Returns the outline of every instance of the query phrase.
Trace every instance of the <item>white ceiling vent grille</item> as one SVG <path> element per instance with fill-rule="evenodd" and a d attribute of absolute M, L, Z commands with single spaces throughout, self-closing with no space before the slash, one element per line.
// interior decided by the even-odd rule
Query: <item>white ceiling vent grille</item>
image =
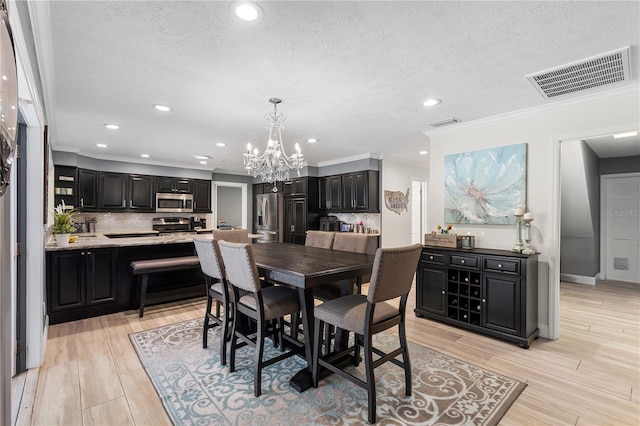
<path fill-rule="evenodd" d="M 616 50 L 558 67 L 527 75 L 527 78 L 544 98 L 550 98 L 619 82 L 631 79 L 630 70 L 630 46 Z"/>
<path fill-rule="evenodd" d="M 446 119 L 429 123 L 429 125 L 433 127 L 437 127 L 444 126 L 460 122 L 460 120 L 456 118 L 451 117 Z"/>

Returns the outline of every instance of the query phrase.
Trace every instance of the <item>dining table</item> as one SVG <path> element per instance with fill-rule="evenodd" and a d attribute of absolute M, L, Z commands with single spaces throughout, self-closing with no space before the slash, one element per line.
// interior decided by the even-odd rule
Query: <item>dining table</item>
<path fill-rule="evenodd" d="M 372 272 L 375 256 L 367 254 L 349 252 L 277 242 L 251 244 L 254 259 L 260 275 L 268 282 L 272 282 L 290 286 L 298 290 L 301 309 L 305 351 L 305 357 L 307 361 L 307 367 L 301 370 L 290 379 L 290 385 L 300 393 L 312 386 L 311 370 L 312 366 L 314 315 L 314 305 L 313 288 L 324 284 L 347 280 L 356 283 L 358 289 L 362 283 L 362 278 Z M 334 346 L 337 352 L 346 347 L 346 334 L 337 332 Z M 345 294 L 352 292 L 353 286 L 348 284 L 345 288 Z"/>

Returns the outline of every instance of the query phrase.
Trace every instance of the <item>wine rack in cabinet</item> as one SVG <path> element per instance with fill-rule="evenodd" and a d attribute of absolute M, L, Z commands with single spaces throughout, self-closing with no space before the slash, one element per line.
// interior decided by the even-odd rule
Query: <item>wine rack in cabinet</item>
<path fill-rule="evenodd" d="M 438 247 L 424 246 L 421 258 L 417 269 L 416 316 L 425 317 L 516 343 L 527 349 L 533 339 L 538 338 L 537 313 L 538 279 L 537 274 L 537 254 L 529 255 L 500 250 L 476 248 L 472 249 L 447 249 Z"/>

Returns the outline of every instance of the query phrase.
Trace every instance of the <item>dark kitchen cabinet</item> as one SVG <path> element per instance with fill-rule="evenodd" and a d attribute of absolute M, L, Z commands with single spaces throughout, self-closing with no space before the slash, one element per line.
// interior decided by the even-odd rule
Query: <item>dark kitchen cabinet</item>
<path fill-rule="evenodd" d="M 183 178 L 169 177 L 157 177 L 157 191 L 160 192 L 190 193 L 192 193 L 192 183 L 190 179 Z"/>
<path fill-rule="evenodd" d="M 307 200 L 304 198 L 285 198 L 284 203 L 284 242 L 304 245 L 306 237 L 307 223 Z"/>
<path fill-rule="evenodd" d="M 92 170 L 78 169 L 78 193 L 77 197 L 78 201 L 78 206 L 84 211 L 95 211 L 98 206 L 97 172 Z"/>
<path fill-rule="evenodd" d="M 330 176 L 319 179 L 319 198 L 320 196 L 319 208 L 324 210 L 333 211 L 341 211 L 343 206 L 342 191 L 342 176 L 338 175 L 334 176 Z"/>
<path fill-rule="evenodd" d="M 309 179 L 305 177 L 297 178 L 284 182 L 282 191 L 284 196 L 294 196 L 299 197 L 308 195 L 308 188 L 307 184 Z M 266 187 L 265 190 L 266 193 Z"/>
<path fill-rule="evenodd" d="M 417 270 L 416 281 L 417 285 L 415 314 L 420 317 L 426 317 L 495 337 L 514 342 L 526 349 L 539 334 L 537 312 L 538 281 L 537 272 L 538 255 L 524 255 L 508 251 L 478 248 L 472 249 L 452 249 L 424 246 Z"/>
<path fill-rule="evenodd" d="M 355 211 L 378 212 L 379 208 L 378 171 L 360 171 L 341 175 L 342 204 L 340 208 L 344 211 Z"/>
<path fill-rule="evenodd" d="M 155 211 L 155 198 L 156 190 L 155 185 L 156 181 L 154 176 L 140 175 L 128 175 L 128 184 L 129 194 L 126 205 L 128 209 L 142 212 L 147 211 L 151 212 Z"/>
<path fill-rule="evenodd" d="M 126 203 L 127 198 L 128 176 L 127 174 L 107 172 L 98 172 L 98 209 L 110 211 L 113 210 L 125 210 L 127 206 Z"/>
<path fill-rule="evenodd" d="M 211 180 L 192 180 L 193 198 L 193 213 L 211 213 Z"/>
<path fill-rule="evenodd" d="M 117 311 L 118 294 L 116 273 L 117 259 L 117 248 L 108 248 L 104 249 L 68 250 L 48 252 L 48 274 L 47 278 L 48 312 L 52 324 L 78 318 L 99 315 L 109 312 Z M 93 311 L 93 315 L 86 314 Z"/>

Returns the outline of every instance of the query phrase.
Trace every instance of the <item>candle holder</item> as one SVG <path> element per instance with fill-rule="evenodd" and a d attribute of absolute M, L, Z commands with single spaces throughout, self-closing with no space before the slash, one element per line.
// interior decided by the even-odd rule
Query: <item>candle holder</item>
<path fill-rule="evenodd" d="M 516 220 L 516 241 L 514 247 L 510 251 L 521 253 L 524 248 L 524 244 L 523 244 L 521 227 L 523 215 L 523 211 L 514 211 L 514 216 Z"/>
<path fill-rule="evenodd" d="M 533 221 L 533 217 L 528 216 L 530 217 L 524 217 L 523 219 L 525 231 L 525 247 L 522 251 L 523 254 L 535 254 L 535 250 L 532 248 L 531 241 L 532 241 L 531 234 L 531 222 Z"/>

